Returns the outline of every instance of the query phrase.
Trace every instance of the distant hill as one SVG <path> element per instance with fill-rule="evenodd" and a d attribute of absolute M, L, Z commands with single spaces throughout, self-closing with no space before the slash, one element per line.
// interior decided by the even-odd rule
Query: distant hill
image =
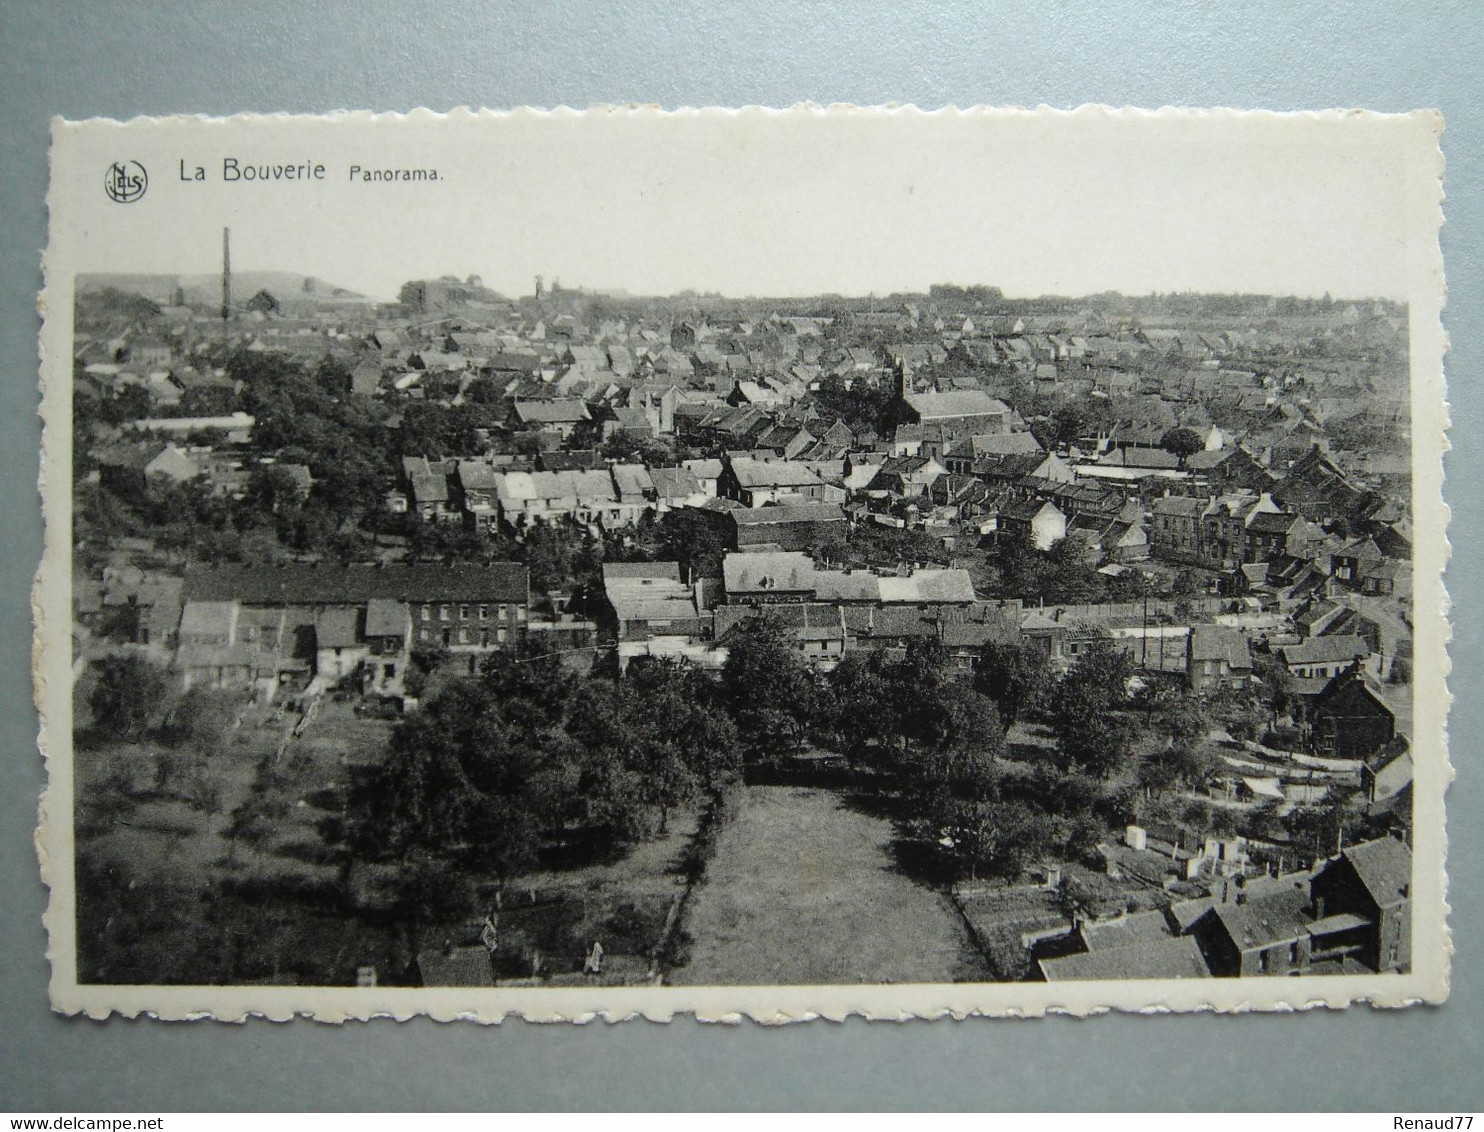
<path fill-rule="evenodd" d="M 179 275 L 115 273 L 79 274 L 76 283 L 77 293 L 84 294 L 111 288 L 144 296 L 160 304 L 170 304 L 177 288 L 183 291 L 187 302 L 219 303 L 221 293 L 220 274 L 189 274 Z M 316 277 L 280 271 L 243 271 L 232 273 L 234 302 L 242 303 L 264 288 L 281 301 L 311 298 L 340 301 L 373 301 L 362 294 L 339 287 Z M 311 293 L 304 290 L 306 277 L 312 289 Z"/>

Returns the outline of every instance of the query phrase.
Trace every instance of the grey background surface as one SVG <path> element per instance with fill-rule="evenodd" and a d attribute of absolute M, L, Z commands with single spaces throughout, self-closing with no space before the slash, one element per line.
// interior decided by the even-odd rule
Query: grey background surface
<path fill-rule="evenodd" d="M 0 1 L 0 530 L 0 1067 L 0 1109 L 41 1111 L 404 1108 L 1134 1108 L 1460 1110 L 1484 1104 L 1484 979 L 1480 979 L 1484 809 L 1476 736 L 1484 732 L 1479 588 L 1484 507 L 1479 374 L 1484 356 L 1484 145 L 1484 110 L 1476 77 L 1484 24 L 1474 3 L 1258 3 L 1241 5 L 968 3 L 813 4 L 795 0 L 701 4 L 529 3 L 110 3 Z M 1449 797 L 1455 961 L 1453 998 L 1444 1008 L 1383 1014 L 1369 1010 L 1284 1016 L 1051 1019 L 1029 1022 L 807 1024 L 774 1031 L 693 1023 L 483 1028 L 465 1024 L 175 1024 L 57 1019 L 47 1011 L 41 888 L 30 840 L 43 776 L 28 683 L 29 587 L 40 553 L 35 298 L 45 237 L 47 118 L 152 114 L 653 102 L 667 106 L 808 101 L 867 103 L 1215 105 L 1285 109 L 1356 106 L 1393 111 L 1436 106 L 1446 113 L 1448 324 L 1455 452 L 1447 460 L 1454 554 L 1447 582 L 1454 599 L 1452 755 L 1460 776 Z"/>

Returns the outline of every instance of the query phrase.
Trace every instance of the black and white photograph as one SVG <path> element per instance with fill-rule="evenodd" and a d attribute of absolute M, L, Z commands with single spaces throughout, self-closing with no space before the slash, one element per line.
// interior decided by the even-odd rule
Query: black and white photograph
<path fill-rule="evenodd" d="M 838 110 L 610 111 L 56 123 L 43 338 L 47 559 L 38 583 L 37 686 L 50 779 L 40 832 L 57 1009 L 92 1014 L 504 1017 L 880 1017 L 1437 1002 L 1447 996 L 1442 797 L 1447 780 L 1440 203 L 1436 115 Z"/>

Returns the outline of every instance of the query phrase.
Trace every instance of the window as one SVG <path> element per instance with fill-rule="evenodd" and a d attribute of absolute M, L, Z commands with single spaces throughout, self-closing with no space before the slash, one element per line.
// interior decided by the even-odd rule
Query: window
<path fill-rule="evenodd" d="M 468 644 L 471 640 L 471 632 L 466 628 L 460 628 L 458 631 L 458 639 L 460 644 Z"/>
<path fill-rule="evenodd" d="M 421 620 L 426 621 L 430 620 L 431 616 L 430 606 L 426 605 L 421 605 L 420 614 Z"/>
<path fill-rule="evenodd" d="M 508 637 L 508 630 L 501 626 L 497 631 L 497 639 L 499 643 L 505 643 Z"/>
<path fill-rule="evenodd" d="M 460 605 L 459 610 L 459 617 L 461 620 L 469 618 L 469 607 L 466 605 Z"/>
<path fill-rule="evenodd" d="M 444 604 L 439 607 L 439 614 L 440 620 L 446 621 L 450 619 L 451 609 L 450 605 Z"/>
<path fill-rule="evenodd" d="M 396 674 L 396 666 L 392 663 L 385 664 L 383 670 L 385 679 L 389 680 L 394 678 Z"/>
<path fill-rule="evenodd" d="M 488 630 L 482 630 L 480 634 L 480 646 L 486 649 L 489 645 L 490 635 Z"/>
<path fill-rule="evenodd" d="M 480 620 L 486 620 L 488 616 L 488 606 L 482 603 L 479 607 L 479 611 L 478 616 Z"/>

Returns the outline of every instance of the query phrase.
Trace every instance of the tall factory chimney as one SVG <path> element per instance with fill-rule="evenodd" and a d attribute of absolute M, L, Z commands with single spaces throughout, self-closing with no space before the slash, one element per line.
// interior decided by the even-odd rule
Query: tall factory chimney
<path fill-rule="evenodd" d="M 222 300 L 221 309 L 221 316 L 224 324 L 230 319 L 232 304 L 230 250 L 230 228 L 223 228 Z"/>

